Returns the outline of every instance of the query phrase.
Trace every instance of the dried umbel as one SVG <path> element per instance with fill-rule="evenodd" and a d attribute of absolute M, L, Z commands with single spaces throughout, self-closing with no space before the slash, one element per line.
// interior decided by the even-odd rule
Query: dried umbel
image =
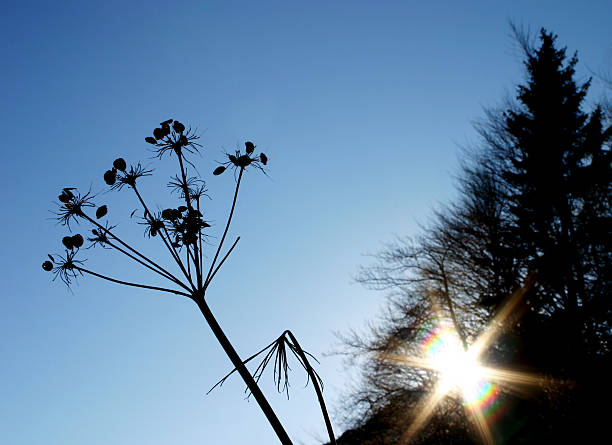
<path fill-rule="evenodd" d="M 170 179 L 168 185 L 177 204 L 159 211 L 157 207 L 150 207 L 138 186 L 141 180 L 152 175 L 153 171 L 139 163 L 129 165 L 123 157 L 116 158 L 102 176 L 108 192 L 129 191 L 140 208 L 131 212 L 127 221 L 135 219 L 144 229 L 144 236 L 152 242 L 159 242 L 170 257 L 173 267 L 163 267 L 161 262 L 146 255 L 120 235 L 116 225 L 110 225 L 107 203 L 95 203 L 99 196 L 107 197 L 106 193 L 94 194 L 90 191 L 82 195 L 73 187 L 63 188 L 58 197 L 59 207 L 56 213 L 57 221 L 69 229 L 71 222 L 89 226 L 91 235 L 85 239 L 80 233 L 67 235 L 62 238 L 64 253 L 51 255 L 41 264 L 44 271 L 52 272 L 54 281 L 58 277 L 69 287 L 77 277 L 89 275 L 118 284 L 184 296 L 195 302 L 238 372 L 242 377 L 283 444 L 288 445 L 291 441 L 253 377 L 219 326 L 206 302 L 206 293 L 211 283 L 239 241 L 239 237 L 223 252 L 236 205 L 240 185 L 246 170 L 252 167 L 263 172 L 268 160 L 264 153 L 255 156 L 255 144 L 249 141 L 245 142 L 245 151 L 227 155 L 227 160 L 214 170 L 213 175 L 218 175 L 231 167 L 237 176 L 230 213 L 216 247 L 205 241 L 211 225 L 205 218 L 206 188 L 204 180 L 190 173 L 198 171 L 187 155 L 198 153 L 201 147 L 198 134 L 178 121 L 169 118 L 153 130 L 152 135 L 145 138 L 157 158 L 161 159 L 165 153 L 177 155 L 178 173 Z M 164 279 L 168 286 L 132 282 L 124 278 L 112 277 L 85 266 L 85 260 L 76 257 L 83 255 L 85 242 L 88 248 L 101 247 L 108 253 L 114 253 Z M 291 341 L 278 341 L 276 350 L 286 366 L 284 351 L 286 346 L 296 354 L 301 365 L 307 369 L 310 378 L 318 378 L 308 363 L 305 354 L 292 336 Z M 206 257 L 202 251 L 208 248 L 214 249 Z M 111 216 L 118 217 L 114 209 Z"/>

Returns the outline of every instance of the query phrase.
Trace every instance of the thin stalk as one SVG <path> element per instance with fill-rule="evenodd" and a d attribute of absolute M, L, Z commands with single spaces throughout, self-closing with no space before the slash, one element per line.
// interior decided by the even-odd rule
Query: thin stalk
<path fill-rule="evenodd" d="M 199 276 L 198 286 L 201 290 L 202 286 L 203 266 L 203 259 L 202 238 L 202 232 L 203 228 L 200 228 L 198 232 L 199 246 L 199 256 L 200 266 L 201 272 Z M 197 209 L 199 213 L 200 211 L 200 199 L 201 198 L 197 197 Z"/>
<path fill-rule="evenodd" d="M 193 283 L 190 276 L 185 269 L 183 264 L 176 250 L 172 244 L 164 238 L 163 234 L 159 233 L 161 238 L 177 264 L 194 289 L 195 290 Z M 145 211 L 151 219 L 153 219 L 153 215 L 149 210 L 144 200 L 134 184 L 132 187 Z M 166 228 L 164 224 L 163 228 L 162 228 L 169 241 L 170 237 Z"/>
<path fill-rule="evenodd" d="M 189 189 L 187 184 L 187 180 L 182 157 L 183 157 L 182 152 L 177 153 L 182 176 L 183 182 L 184 197 L 189 211 L 193 210 L 192 209 L 191 201 L 189 193 Z M 196 280 L 200 289 L 201 287 L 202 277 L 203 271 L 199 264 L 197 260 L 198 254 L 197 249 L 197 244 L 194 244 L 194 256 L 193 254 L 194 262 L 194 266 L 196 270 Z"/>
<path fill-rule="evenodd" d="M 234 366 L 246 384 L 249 390 L 254 397 L 283 445 L 292 445 L 292 442 L 274 411 L 260 389 L 258 385 L 240 358 L 213 315 L 204 298 L 200 298 L 195 300 L 210 328 Z"/>
<path fill-rule="evenodd" d="M 212 262 L 206 278 L 205 282 L 210 282 L 210 276 L 212 272 L 226 236 L 230 225 L 235 208 L 240 184 L 244 169 L 245 168 L 241 168 L 237 182 L 232 204 L 230 212 L 224 232 Z"/>
<path fill-rule="evenodd" d="M 321 388 L 320 387 L 317 376 L 315 374 L 314 370 L 311 366 L 304 351 L 291 331 L 287 330 L 285 332 L 290 338 L 292 342 L 296 347 L 297 351 L 306 367 L 307 372 L 312 380 L 322 412 L 330 440 L 330 444 L 336 445 L 336 441 L 330 419 L 326 407 Z"/>
<path fill-rule="evenodd" d="M 150 264 L 155 267 L 160 271 L 170 276 L 174 276 L 172 274 L 162 267 L 153 261 L 130 246 L 115 235 L 111 231 L 100 224 L 91 218 L 82 212 L 82 216 L 100 229 L 105 233 L 111 234 L 111 237 L 117 241 L 126 248 Z"/>
<path fill-rule="evenodd" d="M 238 237 L 229 250 L 220 262 L 213 273 L 212 274 L 207 280 L 204 284 L 204 290 L 207 290 L 206 289 L 213 279 L 215 275 L 229 256 L 237 244 L 240 239 L 240 237 Z"/>
<path fill-rule="evenodd" d="M 83 273 L 86 273 L 103 279 L 109 281 L 116 283 L 134 287 L 156 290 L 174 294 L 179 295 L 185 296 L 192 299 L 192 295 L 176 290 L 154 286 L 136 283 L 128 282 L 103 275 L 78 266 L 73 266 L 73 268 Z"/>
<path fill-rule="evenodd" d="M 171 275 L 167 275 L 164 273 L 152 267 L 148 264 L 126 251 L 122 249 L 118 246 L 109 241 L 105 243 L 137 262 L 156 273 L 168 279 L 176 284 L 181 286 L 186 290 L 191 292 L 192 290 L 179 280 L 175 277 Z"/>

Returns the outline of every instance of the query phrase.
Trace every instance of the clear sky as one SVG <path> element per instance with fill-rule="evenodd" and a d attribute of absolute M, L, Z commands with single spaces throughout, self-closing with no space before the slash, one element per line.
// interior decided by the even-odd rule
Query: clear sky
<path fill-rule="evenodd" d="M 165 185 L 173 160 L 153 161 L 144 139 L 158 123 L 171 117 L 201 128 L 204 151 L 194 162 L 207 181 L 212 199 L 205 215 L 219 229 L 226 217 L 234 184 L 231 174 L 213 178 L 210 173 L 225 152 L 250 139 L 270 157 L 269 179 L 253 170 L 245 178 L 232 231 L 242 241 L 209 291 L 209 303 L 238 350 L 245 358 L 289 328 L 321 362 L 318 369 L 326 383 L 325 393 L 338 433 L 342 431 L 338 409 L 352 379 L 337 356 L 323 355 L 338 348 L 337 332 L 363 328 L 381 309 L 384 295 L 363 289 L 352 280 L 360 266 L 371 262 L 366 256 L 397 236 L 418 234 L 418 224 L 427 222 L 431 209 L 452 199 L 459 149 L 477 140 L 471 122 L 483 116 L 482 107 L 499 104 L 522 78 L 520 53 L 510 37 L 509 19 L 537 30 L 541 25 L 557 33 L 561 44 L 579 52 L 578 76 L 609 68 L 612 60 L 612 4 L 608 1 L 396 1 L 243 1 L 23 1 L 3 2 L 1 15 L 0 126 L 5 191 L 1 196 L 2 287 L 0 305 L 0 442 L 13 445 L 270 444 L 277 440 L 254 401 L 244 401 L 243 384 L 237 376 L 207 396 L 206 391 L 232 367 L 193 302 L 83 278 L 71 293 L 39 268 L 47 253 L 60 252 L 64 229 L 48 219 L 61 187 L 103 190 L 102 174 L 118 156 L 157 168 L 157 175 L 144 181 L 147 198 L 163 207 L 171 203 Z M 312 387 L 304 389 L 305 375 L 295 368 L 290 400 L 275 394 L 271 384 L 263 385 L 295 443 L 315 444 L 326 436 Z M 103 196 L 120 230 L 154 255 L 163 253 L 130 226 L 129 213 L 137 204 L 128 191 Z M 88 251 L 88 267 L 120 277 L 146 279 L 146 273 L 107 251 Z"/>

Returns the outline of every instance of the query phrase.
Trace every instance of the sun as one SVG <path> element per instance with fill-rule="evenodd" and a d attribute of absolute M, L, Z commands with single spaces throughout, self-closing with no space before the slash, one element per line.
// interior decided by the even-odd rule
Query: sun
<path fill-rule="evenodd" d="M 470 402 L 472 399 L 484 377 L 484 369 L 478 362 L 474 354 L 469 351 L 464 350 L 463 346 L 456 331 L 449 326 L 442 326 L 437 329 L 435 340 L 435 344 L 429 347 L 427 351 L 428 356 L 427 358 L 431 363 L 431 368 L 438 372 L 439 377 L 438 384 L 438 391 L 444 394 L 454 391 L 458 391 L 466 402 Z"/>

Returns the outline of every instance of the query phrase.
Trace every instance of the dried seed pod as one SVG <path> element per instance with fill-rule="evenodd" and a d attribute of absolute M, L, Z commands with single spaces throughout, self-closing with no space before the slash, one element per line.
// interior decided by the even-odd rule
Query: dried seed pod
<path fill-rule="evenodd" d="M 228 153 L 228 157 L 231 162 L 235 164 L 236 164 L 237 160 L 236 156 L 229 154 Z"/>
<path fill-rule="evenodd" d="M 178 121 L 174 121 L 173 126 L 174 131 L 178 133 L 182 133 L 185 129 L 185 126 L 181 123 Z"/>
<path fill-rule="evenodd" d="M 62 238 L 62 244 L 67 248 L 65 249 L 72 250 L 74 247 L 73 238 L 70 236 L 66 236 Z"/>
<path fill-rule="evenodd" d="M 96 229 L 92 229 L 92 234 L 96 236 L 98 236 L 99 233 L 98 232 Z"/>
<path fill-rule="evenodd" d="M 109 185 L 113 185 L 116 181 L 116 171 L 114 170 L 107 170 L 104 174 L 104 178 L 105 182 Z"/>
<path fill-rule="evenodd" d="M 145 138 L 145 141 L 151 144 L 156 145 L 157 143 L 156 139 L 154 137 L 150 137 L 150 136 Z"/>
<path fill-rule="evenodd" d="M 72 242 L 74 246 L 74 247 L 79 248 L 83 246 L 84 240 L 83 236 L 81 234 L 77 234 L 73 236 L 72 237 Z"/>
<path fill-rule="evenodd" d="M 153 131 L 153 136 L 154 136 L 156 140 L 162 140 L 165 135 L 165 130 L 164 132 L 163 128 L 155 128 Z"/>
<path fill-rule="evenodd" d="M 213 171 L 213 175 L 219 175 L 223 173 L 226 169 L 227 168 L 223 166 L 219 166 Z"/>
<path fill-rule="evenodd" d="M 70 191 L 74 189 L 72 188 L 64 188 L 58 198 L 62 203 L 66 203 L 70 201 L 74 196 L 74 194 Z"/>
<path fill-rule="evenodd" d="M 165 121 L 161 123 L 160 122 L 160 126 L 167 126 L 173 122 L 173 119 L 169 119 Z"/>
<path fill-rule="evenodd" d="M 185 206 L 180 206 L 176 209 L 180 212 L 181 212 L 181 213 L 186 211 L 187 209 L 187 207 Z"/>
<path fill-rule="evenodd" d="M 174 219 L 173 218 L 173 209 L 164 209 L 161 214 L 162 218 L 168 220 Z"/>
<path fill-rule="evenodd" d="M 122 158 L 117 158 L 113 163 L 113 165 L 116 169 L 121 171 L 125 171 L 127 166 L 126 163 L 126 161 Z"/>
<path fill-rule="evenodd" d="M 106 205 L 101 205 L 96 211 L 96 218 L 100 219 L 106 215 L 108 210 Z"/>
<path fill-rule="evenodd" d="M 53 263 L 50 261 L 44 261 L 42 265 L 43 270 L 47 271 L 51 271 L 53 268 Z"/>
<path fill-rule="evenodd" d="M 247 155 L 243 155 L 239 157 L 238 157 L 235 163 L 235 165 L 239 167 L 244 168 L 250 165 L 252 161 L 252 159 Z"/>
<path fill-rule="evenodd" d="M 260 160 L 263 165 L 267 165 L 268 160 L 267 156 L 263 153 L 261 153 L 260 156 Z"/>
<path fill-rule="evenodd" d="M 248 154 L 252 154 L 255 148 L 255 146 L 252 142 L 248 141 L 246 142 L 245 143 L 246 149 L 246 153 Z"/>

